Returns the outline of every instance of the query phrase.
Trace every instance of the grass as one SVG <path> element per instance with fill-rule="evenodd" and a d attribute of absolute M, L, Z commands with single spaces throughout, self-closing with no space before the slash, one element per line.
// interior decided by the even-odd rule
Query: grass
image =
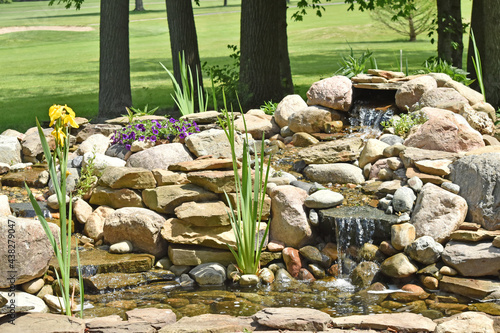
<path fill-rule="evenodd" d="M 42 121 L 48 120 L 46 109 L 54 103 L 71 105 L 78 115 L 89 118 L 96 116 L 98 111 L 99 49 L 99 0 L 86 0 L 80 11 L 65 9 L 62 5 L 48 6 L 46 1 L 0 4 L 0 28 L 14 26 L 65 25 L 91 26 L 96 30 L 87 32 L 33 31 L 19 32 L 0 35 L 0 133 L 8 127 L 23 131 L 35 125 L 35 116 Z M 296 92 L 303 96 L 312 83 L 335 73 L 342 55 L 348 55 L 350 45 L 357 55 L 367 49 L 373 52 L 380 69 L 399 70 L 399 50 L 403 49 L 403 56 L 408 58 L 410 72 L 420 68 L 428 57 L 435 55 L 436 45 L 431 45 L 426 36 L 418 36 L 417 42 L 410 43 L 400 36 L 380 26 L 365 12 L 347 12 L 347 4 L 331 4 L 327 6 L 322 18 L 317 18 L 311 11 L 302 22 L 288 22 L 288 40 L 293 79 Z M 146 13 L 133 13 L 134 1 L 130 2 L 130 51 L 132 98 L 134 107 L 142 108 L 147 104 L 160 107 L 158 114 L 169 113 L 174 105 L 171 95 L 173 88 L 170 79 L 160 65 L 160 61 L 172 69 L 169 39 L 164 1 L 144 1 Z M 201 62 L 207 61 L 210 65 L 232 63 L 226 44 L 239 44 L 239 1 L 231 1 L 231 6 L 223 7 L 222 0 L 201 0 L 201 7 L 194 7 Z M 470 17 L 471 1 L 463 0 L 464 17 Z M 210 80 L 205 76 L 204 87 L 210 87 Z M 290 8 L 289 17 L 294 9 Z"/>

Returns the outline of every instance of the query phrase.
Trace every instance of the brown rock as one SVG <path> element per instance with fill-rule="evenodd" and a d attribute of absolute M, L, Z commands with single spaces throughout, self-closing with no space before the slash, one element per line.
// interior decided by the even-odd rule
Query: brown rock
<path fill-rule="evenodd" d="M 303 281 L 312 282 L 316 280 L 316 279 L 311 272 L 310 272 L 305 268 L 300 268 L 298 275 L 297 274 L 297 279 Z"/>
<path fill-rule="evenodd" d="M 267 308 L 260 311 L 251 317 L 261 325 L 279 330 L 302 331 L 324 331 L 328 330 L 329 325 L 332 321 L 331 317 L 327 314 L 318 310 L 306 308 L 300 308 L 283 307 L 279 308 Z"/>
<path fill-rule="evenodd" d="M 232 170 L 233 166 L 232 160 L 228 158 L 201 158 L 191 161 L 180 162 L 169 166 L 169 170 L 174 171 L 190 172 L 195 171 L 211 170 L 230 169 Z M 239 168 L 242 164 L 238 162 Z"/>
<path fill-rule="evenodd" d="M 407 284 L 400 288 L 406 292 L 397 292 L 390 294 L 390 297 L 394 300 L 400 302 L 410 302 L 414 301 L 427 299 L 430 295 L 430 294 L 424 291 L 420 286 L 413 284 Z"/>
<path fill-rule="evenodd" d="M 393 313 L 390 314 L 357 315 L 337 318 L 333 318 L 333 327 L 346 329 L 349 328 L 385 330 L 390 328 L 399 332 L 417 333 L 418 332 L 434 332 L 436 324 L 430 319 L 417 314 L 409 313 Z"/>
<path fill-rule="evenodd" d="M 187 175 L 183 173 L 179 173 L 167 170 L 161 169 L 154 169 L 153 171 L 152 169 L 153 176 L 154 176 L 157 183 L 157 186 L 172 185 L 178 185 L 190 183 L 187 179 Z"/>
<path fill-rule="evenodd" d="M 91 238 L 95 241 L 102 239 L 104 235 L 103 233 L 104 225 L 105 220 L 112 215 L 116 211 L 112 208 L 107 206 L 99 206 L 88 218 L 84 228 L 84 234 Z"/>
<path fill-rule="evenodd" d="M 352 85 L 351 80 L 344 76 L 334 76 L 313 83 L 307 93 L 307 105 L 321 105 L 333 109 L 343 111 L 349 111 L 352 101 Z"/>
<path fill-rule="evenodd" d="M 287 270 L 290 274 L 291 276 L 297 278 L 302 267 L 300 255 L 298 250 L 290 247 L 286 247 L 282 252 L 283 256 L 283 259 L 287 268 Z"/>
<path fill-rule="evenodd" d="M 159 213 L 173 214 L 176 207 L 185 202 L 194 201 L 198 202 L 203 201 L 217 200 L 218 196 L 214 193 L 208 191 L 201 187 L 191 184 L 185 184 L 183 185 L 175 185 L 161 186 L 154 189 L 149 189 L 143 190 L 142 194 L 145 205 Z"/>
<path fill-rule="evenodd" d="M 156 187 L 156 181 L 151 171 L 143 168 L 119 167 L 108 167 L 103 172 L 99 180 L 99 184 L 105 186 L 115 189 L 127 188 L 134 189 L 143 189 Z"/>
<path fill-rule="evenodd" d="M 176 322 L 176 315 L 172 310 L 168 309 L 146 308 L 137 308 L 130 311 L 127 311 L 126 314 L 129 322 L 146 322 L 153 326 L 154 328 L 159 329 L 167 325 L 172 324 Z"/>
<path fill-rule="evenodd" d="M 97 186 L 92 191 L 91 197 L 89 203 L 95 205 L 104 205 L 112 207 L 116 209 L 124 207 L 143 207 L 143 203 L 141 197 L 138 193 L 133 190 L 125 188 L 121 189 L 111 189 L 107 187 Z"/>
<path fill-rule="evenodd" d="M 229 208 L 221 200 L 216 202 L 204 202 L 200 203 L 194 202 L 186 202 L 175 208 L 174 212 L 178 218 L 190 224 L 201 227 L 222 226 L 230 225 L 229 216 L 228 217 Z"/>

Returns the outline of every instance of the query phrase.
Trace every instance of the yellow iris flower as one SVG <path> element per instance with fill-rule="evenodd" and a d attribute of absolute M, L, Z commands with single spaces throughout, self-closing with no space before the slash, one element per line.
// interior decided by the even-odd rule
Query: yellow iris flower
<path fill-rule="evenodd" d="M 56 129 L 54 129 L 51 133 L 55 138 L 56 142 L 61 146 L 64 146 L 66 137 L 66 135 L 61 127 Z"/>
<path fill-rule="evenodd" d="M 63 107 L 59 105 L 55 105 L 55 104 L 49 108 L 49 112 L 50 122 L 49 126 L 52 126 L 56 120 L 60 118 L 62 116 L 63 112 Z"/>
<path fill-rule="evenodd" d="M 75 120 L 75 113 L 71 108 L 66 105 L 63 106 L 54 104 L 54 105 L 49 108 L 49 116 L 51 121 L 50 122 L 49 126 L 53 125 L 57 119 L 61 118 L 64 126 L 68 124 L 72 127 L 74 128 L 78 128 L 79 127 Z"/>

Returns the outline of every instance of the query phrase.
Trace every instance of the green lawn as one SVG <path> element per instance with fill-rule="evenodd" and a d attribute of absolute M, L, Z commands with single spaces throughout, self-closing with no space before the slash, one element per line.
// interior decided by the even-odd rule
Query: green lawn
<path fill-rule="evenodd" d="M 0 34 L 0 133 L 9 127 L 24 131 L 35 124 L 35 116 L 46 121 L 49 106 L 53 104 L 69 104 L 79 116 L 91 118 L 97 114 L 98 105 L 99 17 L 99 0 L 85 0 L 81 10 L 66 9 L 61 5 L 51 6 L 45 1 L 0 4 L 0 28 L 16 26 L 88 26 L 95 29 L 89 32 L 30 31 Z M 367 49 L 373 51 L 380 69 L 399 70 L 399 52 L 403 49 L 403 57 L 408 59 L 410 71 L 418 69 L 427 58 L 434 55 L 436 46 L 431 44 L 426 36 L 420 35 L 417 42 L 409 43 L 404 38 L 374 22 L 367 12 L 347 12 L 347 4 L 328 4 L 322 18 L 315 17 L 312 12 L 301 22 L 289 21 L 288 30 L 289 48 L 294 84 L 297 92 L 303 96 L 312 83 L 335 73 L 341 56 L 349 54 L 349 46 L 353 48 L 357 56 Z M 171 98 L 172 86 L 168 77 L 158 62 L 162 62 L 171 68 L 169 39 L 164 1 L 143 1 L 147 12 L 130 14 L 130 45 L 131 81 L 134 107 L 142 107 L 147 104 L 151 107 L 159 106 L 164 110 L 170 110 L 174 104 Z M 223 0 L 201 0 L 201 7 L 194 7 L 201 61 L 207 61 L 210 65 L 230 63 L 228 44 L 239 44 L 239 1 L 230 0 L 228 8 L 221 6 Z M 463 0 L 464 17 L 469 18 L 471 0 Z M 209 86 L 209 81 L 205 77 L 205 85 Z M 134 0 L 129 7 L 134 9 Z M 294 8 L 289 8 L 289 17 Z"/>

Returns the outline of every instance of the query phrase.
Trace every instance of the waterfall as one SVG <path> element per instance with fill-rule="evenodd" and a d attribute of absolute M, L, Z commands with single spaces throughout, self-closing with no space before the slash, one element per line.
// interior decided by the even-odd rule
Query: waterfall
<path fill-rule="evenodd" d="M 351 250 L 360 248 L 364 243 L 371 242 L 375 231 L 375 219 L 370 219 L 355 217 L 342 217 L 335 219 L 336 240 L 338 257 L 337 261 L 339 269 L 339 277 L 343 278 L 348 277 L 355 265 L 355 258 Z"/>
<path fill-rule="evenodd" d="M 359 131 L 367 135 L 371 134 L 375 136 L 380 133 L 383 128 L 382 127 L 381 123 L 390 119 L 394 114 L 395 108 L 392 106 L 376 107 L 365 101 L 356 101 L 353 106 L 352 110 L 350 112 L 351 118 L 350 116 L 349 121 L 351 126 L 360 127 Z"/>

